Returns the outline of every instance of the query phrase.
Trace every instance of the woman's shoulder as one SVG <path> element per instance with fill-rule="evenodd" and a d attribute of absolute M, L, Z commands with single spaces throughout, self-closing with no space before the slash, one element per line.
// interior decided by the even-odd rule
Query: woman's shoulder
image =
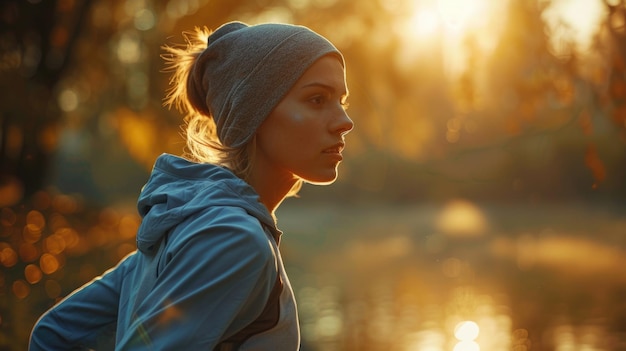
<path fill-rule="evenodd" d="M 195 245 L 208 246 L 237 246 L 244 249 L 272 252 L 270 240 L 271 234 L 266 231 L 258 218 L 248 212 L 242 207 L 222 205 L 223 206 L 212 206 L 186 219 L 173 229 L 170 235 L 171 245 L 185 245 L 192 241 Z"/>

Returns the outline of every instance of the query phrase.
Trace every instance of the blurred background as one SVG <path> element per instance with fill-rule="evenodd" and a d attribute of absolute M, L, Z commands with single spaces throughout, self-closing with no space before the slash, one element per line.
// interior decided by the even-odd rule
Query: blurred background
<path fill-rule="evenodd" d="M 135 248 L 134 235 L 140 222 L 134 204 L 156 157 L 163 152 L 181 154 L 184 144 L 180 135 L 181 115 L 161 106 L 169 77 L 162 72 L 161 45 L 182 43 L 182 32 L 203 25 L 213 29 L 229 20 L 306 24 L 331 40 L 345 54 L 351 95 L 349 112 L 357 128 L 350 134 L 339 181 L 329 187 L 305 186 L 299 198 L 288 199 L 278 211 L 279 225 L 285 232 L 281 247 L 298 301 L 304 350 L 500 351 L 505 350 L 626 350 L 626 21 L 625 0 L 2 0 L 0 8 L 0 350 L 25 350 L 31 327 L 40 314 L 69 292 L 95 277 Z"/>

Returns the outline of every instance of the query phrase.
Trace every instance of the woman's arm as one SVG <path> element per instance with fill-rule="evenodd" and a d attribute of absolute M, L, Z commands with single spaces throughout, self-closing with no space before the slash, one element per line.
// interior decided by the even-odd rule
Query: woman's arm
<path fill-rule="evenodd" d="M 117 266 L 109 270 L 102 276 L 95 279 L 76 290 L 44 314 L 36 323 L 31 334 L 29 346 L 29 351 L 91 348 L 101 350 L 112 349 L 115 341 L 115 333 L 121 284 L 124 277 L 132 266 L 133 259 L 135 254 L 133 253 L 120 262 Z"/>

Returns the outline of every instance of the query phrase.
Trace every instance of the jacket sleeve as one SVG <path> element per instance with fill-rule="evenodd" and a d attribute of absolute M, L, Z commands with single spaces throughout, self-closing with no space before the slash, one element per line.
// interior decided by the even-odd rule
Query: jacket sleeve
<path fill-rule="evenodd" d="M 110 349 L 114 346 L 116 324 L 121 284 L 134 254 L 130 254 L 115 267 L 75 291 L 42 315 L 35 325 L 31 333 L 29 347 L 29 351 L 48 350 L 89 349 L 105 350 Z"/>
<path fill-rule="evenodd" d="M 213 350 L 220 341 L 236 332 L 255 320 L 262 313 L 277 277 L 276 254 L 257 220 L 249 216 L 226 211 L 210 218 L 199 218 L 183 229 L 184 235 L 173 233 L 168 244 L 169 249 L 164 253 L 159 264 L 159 274 L 152 289 L 137 307 L 133 320 L 117 345 L 118 350 L 146 350 L 150 349 L 169 350 L 196 349 Z"/>

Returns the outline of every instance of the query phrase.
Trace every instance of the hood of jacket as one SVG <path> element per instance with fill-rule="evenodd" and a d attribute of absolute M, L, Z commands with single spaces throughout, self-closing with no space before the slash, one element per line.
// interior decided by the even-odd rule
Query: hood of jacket
<path fill-rule="evenodd" d="M 216 206 L 234 206 L 243 208 L 251 215 L 257 218 L 265 227 L 269 229 L 277 241 L 282 233 L 276 227 L 276 223 L 265 206 L 259 202 L 259 196 L 251 186 L 224 167 L 208 164 L 194 163 L 180 157 L 168 154 L 163 154 L 157 158 L 150 177 L 146 185 L 142 189 L 138 202 L 138 211 L 143 219 L 137 234 L 137 248 L 144 253 L 149 254 L 154 251 L 155 246 L 166 233 L 189 217 L 209 207 Z"/>

